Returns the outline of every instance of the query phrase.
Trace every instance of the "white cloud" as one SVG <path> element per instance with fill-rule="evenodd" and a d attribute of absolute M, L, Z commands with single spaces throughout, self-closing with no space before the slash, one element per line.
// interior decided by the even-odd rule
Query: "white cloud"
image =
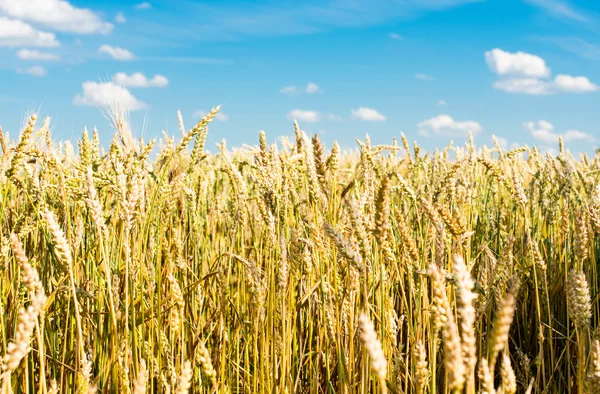
<path fill-rule="evenodd" d="M 315 111 L 295 109 L 288 113 L 287 117 L 291 120 L 296 120 L 305 122 L 312 123 L 319 121 L 321 117 L 319 113 Z"/>
<path fill-rule="evenodd" d="M 567 142 L 578 140 L 584 140 L 589 141 L 594 143 L 595 139 L 592 135 L 578 130 L 573 129 L 571 130 L 567 130 L 563 135 L 563 139 L 566 143 Z"/>
<path fill-rule="evenodd" d="M 283 94 L 289 95 L 296 94 L 297 92 L 297 88 L 294 86 L 287 86 L 283 88 L 279 91 Z"/>
<path fill-rule="evenodd" d="M 374 121 L 378 122 L 386 120 L 386 117 L 374 109 L 363 107 L 356 108 L 351 111 L 353 118 L 359 119 L 367 121 Z"/>
<path fill-rule="evenodd" d="M 415 78 L 420 80 L 431 81 L 434 79 L 432 76 L 425 74 L 417 73 L 416 75 L 415 73 Z"/>
<path fill-rule="evenodd" d="M 47 61 L 54 61 L 59 59 L 59 56 L 51 53 L 43 52 L 36 50 L 22 49 L 17 52 L 17 57 L 23 60 Z"/>
<path fill-rule="evenodd" d="M 533 95 L 545 95 L 552 94 L 552 87 L 550 83 L 534 78 L 522 78 L 520 79 L 510 79 L 497 81 L 492 85 L 496 89 L 511 93 L 521 93 Z"/>
<path fill-rule="evenodd" d="M 580 76 L 576 77 L 562 74 L 556 76 L 553 81 L 546 81 L 534 78 L 512 79 L 501 80 L 494 83 L 494 88 L 511 93 L 521 93 L 533 95 L 548 95 L 562 92 L 573 93 L 582 93 L 598 91 L 600 87 L 591 82 L 588 78 Z"/>
<path fill-rule="evenodd" d="M 511 93 L 520 93 L 534 95 L 546 95 L 564 92 L 577 93 L 581 93 L 592 92 L 600 90 L 600 86 L 594 84 L 587 78 L 583 76 L 573 76 L 565 74 L 560 74 L 555 77 L 554 80 L 550 80 L 551 73 L 544 60 L 540 57 L 522 52 L 511 53 L 498 49 L 485 52 L 485 58 L 488 65 L 493 72 L 504 77 L 493 83 L 495 89 Z"/>
<path fill-rule="evenodd" d="M 578 130 L 571 129 L 561 134 L 554 132 L 554 126 L 549 122 L 544 120 L 540 120 L 536 122 L 531 121 L 523 123 L 523 127 L 528 130 L 533 138 L 547 144 L 557 143 L 559 137 L 562 137 L 565 142 L 582 141 L 594 142 L 595 138 L 591 135 Z"/>
<path fill-rule="evenodd" d="M 150 9 L 152 8 L 152 4 L 148 2 L 143 2 L 136 5 L 135 8 L 139 10 L 145 10 Z"/>
<path fill-rule="evenodd" d="M 558 141 L 559 135 L 552 132 L 554 128 L 552 124 L 543 120 L 541 120 L 536 123 L 531 121 L 524 123 L 524 128 L 528 130 L 534 139 L 539 140 L 545 143 L 555 143 Z"/>
<path fill-rule="evenodd" d="M 134 54 L 128 50 L 123 48 L 110 46 L 111 45 L 101 45 L 98 51 L 100 53 L 104 53 L 110 55 L 114 59 L 124 61 L 132 60 L 134 58 Z"/>
<path fill-rule="evenodd" d="M 168 80 L 166 77 L 159 74 L 154 75 L 153 79 L 148 79 L 145 75 L 139 72 L 134 73 L 130 75 L 120 72 L 113 76 L 112 81 L 116 84 L 121 85 L 125 87 L 140 88 L 156 87 L 160 88 L 168 86 Z"/>
<path fill-rule="evenodd" d="M 120 23 L 125 23 L 126 21 L 126 19 L 123 13 L 124 12 L 118 12 L 115 18 L 115 22 Z"/>
<path fill-rule="evenodd" d="M 541 57 L 523 52 L 510 53 L 497 48 L 485 52 L 485 59 L 491 71 L 499 75 L 513 75 L 529 77 L 546 77 L 550 75 L 550 70 L 546 65 L 545 61 Z"/>
<path fill-rule="evenodd" d="M 17 47 L 21 46 L 42 47 L 57 47 L 60 45 L 54 34 L 46 32 L 40 31 L 28 24 L 19 20 L 11 19 L 0 15 L 0 47 Z"/>
<path fill-rule="evenodd" d="M 289 86 L 283 87 L 285 88 L 280 89 L 280 93 L 287 95 L 295 95 L 303 93 L 312 94 L 316 93 L 321 91 L 320 86 L 315 83 L 311 82 L 309 82 L 305 87 Z"/>
<path fill-rule="evenodd" d="M 318 92 L 320 91 L 320 87 L 316 84 L 311 82 L 307 84 L 305 88 L 305 92 L 309 94 L 313 94 Z"/>
<path fill-rule="evenodd" d="M 581 76 L 573 77 L 575 76 L 565 75 L 561 74 L 556 76 L 554 82 L 555 87 L 559 90 L 567 92 L 579 93 L 584 92 L 591 92 L 595 91 L 600 90 L 600 87 L 591 82 L 588 78 Z"/>
<path fill-rule="evenodd" d="M 404 38 L 404 37 L 396 33 L 390 33 L 388 34 L 389 38 L 390 38 L 394 40 L 403 40 Z"/>
<path fill-rule="evenodd" d="M 46 26 L 58 31 L 88 34 L 96 33 L 107 34 L 111 32 L 114 26 L 111 23 L 103 22 L 100 17 L 90 10 L 73 6 L 68 1 L 62 0 L 0 0 L 0 12 L 8 16 L 14 17 L 22 20 Z"/>
<path fill-rule="evenodd" d="M 34 66 L 24 69 L 19 68 L 15 71 L 20 74 L 26 74 L 31 75 L 37 77 L 42 77 L 47 75 L 47 73 L 46 69 L 41 66 Z"/>
<path fill-rule="evenodd" d="M 335 122 L 341 121 L 344 119 L 340 116 L 332 113 L 328 115 L 328 119 L 331 121 L 337 121 Z"/>
<path fill-rule="evenodd" d="M 110 107 L 118 105 L 125 110 L 134 111 L 143 109 L 148 107 L 145 103 L 140 101 L 133 96 L 129 90 L 112 82 L 99 82 L 87 81 L 82 84 L 83 94 L 77 94 L 73 100 L 73 104 L 85 106 Z"/>
<path fill-rule="evenodd" d="M 226 114 L 221 111 L 219 111 L 215 117 L 215 119 L 221 121 L 225 121 L 229 119 L 229 115 Z M 192 117 L 196 118 L 200 118 L 208 114 L 208 111 L 202 110 L 197 110 L 199 111 L 195 111 L 192 115 Z"/>
<path fill-rule="evenodd" d="M 438 101 L 438 105 L 441 106 L 446 106 L 447 104 L 446 100 L 441 99 L 441 100 Z"/>
<path fill-rule="evenodd" d="M 482 126 L 477 121 L 456 121 L 451 116 L 444 114 L 422 121 L 417 125 L 419 134 L 426 136 L 436 135 L 440 136 L 457 137 L 465 137 L 469 135 L 469 131 L 475 134 L 479 133 L 482 129 Z"/>

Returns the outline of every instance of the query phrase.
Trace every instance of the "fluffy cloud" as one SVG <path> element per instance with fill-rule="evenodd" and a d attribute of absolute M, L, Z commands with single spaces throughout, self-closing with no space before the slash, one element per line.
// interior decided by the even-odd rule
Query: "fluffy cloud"
<path fill-rule="evenodd" d="M 37 50 L 22 49 L 17 52 L 17 57 L 23 60 L 49 61 L 59 60 L 60 56 L 54 54 L 45 52 L 41 52 Z"/>
<path fill-rule="evenodd" d="M 431 81 L 434 79 L 432 76 L 425 74 L 417 73 L 419 74 L 415 74 L 415 78 L 420 80 Z"/>
<path fill-rule="evenodd" d="M 572 130 L 567 130 L 563 135 L 563 140 L 567 142 L 579 140 L 583 140 L 593 142 L 595 141 L 595 139 L 592 135 L 575 129 L 570 129 Z"/>
<path fill-rule="evenodd" d="M 541 77 L 546 77 L 550 75 L 550 70 L 546 65 L 545 61 L 541 57 L 523 52 L 510 53 L 497 48 L 490 51 L 485 52 L 485 59 L 490 69 L 495 73 L 499 75 L 511 75 L 540 78 Z"/>
<path fill-rule="evenodd" d="M 592 92 L 600 90 L 599 86 L 594 84 L 587 78 L 583 76 L 575 76 L 564 74 L 560 74 L 550 81 L 550 70 L 543 59 L 537 56 L 521 52 L 511 53 L 498 49 L 485 52 L 485 58 L 491 70 L 504 78 L 500 79 L 492 84 L 495 89 L 511 93 L 519 93 L 533 95 L 549 95 L 563 92 L 576 93 L 581 93 Z"/>
<path fill-rule="evenodd" d="M 438 104 L 440 106 L 446 106 L 447 104 L 446 100 L 442 100 L 444 99 L 440 100 L 439 99 Z"/>
<path fill-rule="evenodd" d="M 131 60 L 134 58 L 134 54 L 128 50 L 123 48 L 110 46 L 111 45 L 101 45 L 98 52 L 102 54 L 102 53 L 107 54 L 116 60 L 125 61 Z"/>
<path fill-rule="evenodd" d="M 288 113 L 287 117 L 291 120 L 303 121 L 304 122 L 313 123 L 319 121 L 321 117 L 319 113 L 315 111 L 295 109 Z"/>
<path fill-rule="evenodd" d="M 562 92 L 575 93 L 582 93 L 598 91 L 600 87 L 591 82 L 588 78 L 581 76 L 557 75 L 553 81 L 546 81 L 534 78 L 512 79 L 502 80 L 498 81 L 493 84 L 494 88 L 511 93 L 521 93 L 533 95 L 548 95 Z"/>
<path fill-rule="evenodd" d="M 122 12 L 118 12 L 115 18 L 115 22 L 120 23 L 125 23 L 126 21 L 126 19 L 123 13 Z"/>
<path fill-rule="evenodd" d="M 281 89 L 280 90 L 281 93 L 287 95 L 296 95 L 301 93 L 304 92 L 308 94 L 312 94 L 316 93 L 320 91 L 320 86 L 314 83 L 310 82 L 304 87 L 288 86 L 287 86 Z"/>
<path fill-rule="evenodd" d="M 555 87 L 559 90 L 567 92 L 581 93 L 582 92 L 591 92 L 595 91 L 600 90 L 600 87 L 591 82 L 588 78 L 581 76 L 576 77 L 568 75 L 561 75 L 556 75 L 554 82 Z"/>
<path fill-rule="evenodd" d="M 168 84 L 168 79 L 162 75 L 156 74 L 152 79 L 148 79 L 145 75 L 139 72 L 134 73 L 130 75 L 120 72 L 115 74 L 112 79 L 115 84 L 121 85 L 125 87 L 140 88 L 158 87 L 159 88 L 166 87 Z"/>
<path fill-rule="evenodd" d="M 452 137 L 465 137 L 469 135 L 469 132 L 476 134 L 482 130 L 480 123 L 473 121 L 456 121 L 451 116 L 444 114 L 422 121 L 418 125 L 417 124 L 419 135 L 430 136 L 434 135 Z"/>
<path fill-rule="evenodd" d="M 540 120 L 536 122 L 530 121 L 523 124 L 524 129 L 530 132 L 531 136 L 535 139 L 547 144 L 553 144 L 558 142 L 559 136 L 563 138 L 564 142 L 583 141 L 594 142 L 595 138 L 591 135 L 578 130 L 571 129 L 561 134 L 554 132 L 554 126 L 549 122 L 544 120 Z"/>
<path fill-rule="evenodd" d="M 396 33 L 390 33 L 388 34 L 389 38 L 390 38 L 394 40 L 402 40 L 405 38 L 400 35 Z"/>
<path fill-rule="evenodd" d="M 547 95 L 553 93 L 551 83 L 534 78 L 522 78 L 520 79 L 510 79 L 497 81 L 492 85 L 496 89 L 511 93 L 521 93 L 533 95 Z"/>
<path fill-rule="evenodd" d="M 374 121 L 378 122 L 385 121 L 386 117 L 374 109 L 364 107 L 360 107 L 351 111 L 352 117 L 356 119 L 360 119 L 366 121 Z"/>
<path fill-rule="evenodd" d="M 135 8 L 139 10 L 144 10 L 151 9 L 152 7 L 151 3 L 147 2 L 143 2 L 136 5 Z"/>
<path fill-rule="evenodd" d="M 0 0 L 0 12 L 8 16 L 14 17 L 21 20 L 43 25 L 58 31 L 88 34 L 96 33 L 107 34 L 111 32 L 114 26 L 110 23 L 104 22 L 94 13 L 88 9 L 78 8 L 72 5 L 68 1 L 62 0 Z"/>
<path fill-rule="evenodd" d="M 313 94 L 318 92 L 320 91 L 320 87 L 316 84 L 311 82 L 307 84 L 305 88 L 305 92 L 309 94 Z"/>
<path fill-rule="evenodd" d="M 221 111 L 219 111 L 215 117 L 215 119 L 221 121 L 225 121 L 229 119 L 229 115 L 226 114 Z M 209 111 L 201 110 L 197 110 L 199 111 L 195 111 L 192 115 L 192 117 L 196 118 L 200 118 L 208 114 Z"/>
<path fill-rule="evenodd" d="M 328 119 L 331 121 L 337 121 L 335 122 L 341 121 L 344 119 L 340 116 L 332 113 L 328 115 Z"/>
<path fill-rule="evenodd" d="M 30 25 L 22 21 L 0 16 L 0 47 L 17 47 L 21 46 L 42 47 L 57 47 L 60 45 L 54 34 L 37 30 Z"/>
<path fill-rule="evenodd" d="M 86 106 L 93 106 L 109 108 L 116 105 L 125 110 L 134 111 L 143 109 L 148 107 L 145 103 L 140 101 L 133 96 L 129 90 L 112 82 L 99 82 L 87 81 L 82 84 L 83 93 L 75 96 L 72 104 Z"/>
<path fill-rule="evenodd" d="M 26 74 L 31 75 L 37 77 L 42 77 L 47 75 L 47 73 L 46 69 L 41 66 L 34 66 L 24 69 L 19 68 L 15 71 L 20 74 Z"/>

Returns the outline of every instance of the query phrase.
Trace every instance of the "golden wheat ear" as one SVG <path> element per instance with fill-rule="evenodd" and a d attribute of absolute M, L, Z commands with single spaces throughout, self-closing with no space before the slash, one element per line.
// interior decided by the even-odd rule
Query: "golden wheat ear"
<path fill-rule="evenodd" d="M 374 325 L 366 313 L 362 313 L 359 318 L 361 333 L 361 339 L 369 355 L 371 368 L 379 380 L 380 386 L 380 390 L 385 393 L 387 389 L 386 381 L 387 369 L 387 361 L 385 357 L 381 343 L 377 336 Z"/>

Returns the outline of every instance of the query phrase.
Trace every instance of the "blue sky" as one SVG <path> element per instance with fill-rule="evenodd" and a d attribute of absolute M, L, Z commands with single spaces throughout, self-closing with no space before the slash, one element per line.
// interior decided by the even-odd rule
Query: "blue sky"
<path fill-rule="evenodd" d="M 491 144 L 492 133 L 507 147 L 525 143 L 550 150 L 561 135 L 573 152 L 591 152 L 600 145 L 600 3 L 590 0 L 402 0 L 208 1 L 157 0 L 148 2 L 61 0 L 0 0 L 0 125 L 14 137 L 31 109 L 52 117 L 54 138 L 76 140 L 85 126 L 98 128 L 106 145 L 113 135 L 101 108 L 114 101 L 131 108 L 131 126 L 135 137 L 160 137 L 162 130 L 178 135 L 176 110 L 181 109 L 188 128 L 205 112 L 222 103 L 222 114 L 211 126 L 209 148 L 224 137 L 230 146 L 256 143 L 259 130 L 265 130 L 270 139 L 293 134 L 292 119 L 296 118 L 305 131 L 319 134 L 329 147 L 334 139 L 349 148 L 368 133 L 374 143 L 388 143 L 402 132 L 428 150 L 450 142 L 463 143 L 471 129 L 478 144 Z"/>

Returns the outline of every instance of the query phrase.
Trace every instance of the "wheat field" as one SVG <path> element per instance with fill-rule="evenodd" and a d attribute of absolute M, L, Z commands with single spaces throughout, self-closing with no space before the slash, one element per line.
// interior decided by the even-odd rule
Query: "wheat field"
<path fill-rule="evenodd" d="M 475 148 L 473 142 L 426 153 L 403 137 L 386 145 L 372 145 L 367 136 L 350 152 L 335 144 L 327 151 L 317 136 L 310 138 L 295 124 L 295 137 L 268 146 L 265 132 L 258 135 L 258 145 L 229 150 L 223 140 L 216 155 L 205 150 L 208 125 L 219 110 L 218 106 L 188 130 L 179 115 L 181 137 L 164 137 L 163 145 L 133 139 L 125 117 L 113 118 L 114 138 L 106 153 L 100 146 L 98 133 L 84 131 L 76 146 L 51 140 L 49 122 L 31 117 L 18 138 L 11 140 L 1 132 L 0 214 L 2 261 L 0 269 L 0 341 L 2 345 L 2 393 L 501 393 L 600 393 L 600 357 L 598 252 L 600 245 L 600 156 L 574 158 L 560 143 L 556 157 L 526 146 L 508 151 L 499 146 Z"/>

